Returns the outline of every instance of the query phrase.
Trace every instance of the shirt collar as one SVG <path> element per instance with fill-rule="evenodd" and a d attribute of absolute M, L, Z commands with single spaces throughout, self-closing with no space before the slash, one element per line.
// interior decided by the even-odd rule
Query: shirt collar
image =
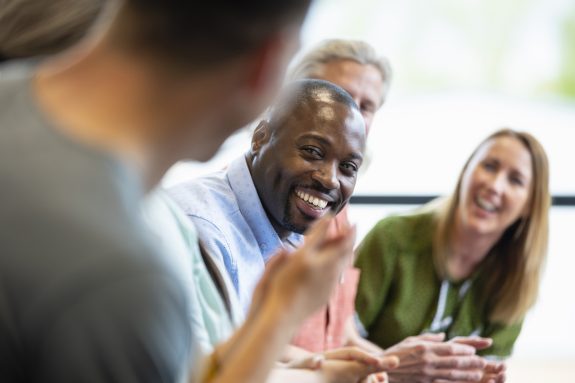
<path fill-rule="evenodd" d="M 281 239 L 273 227 L 261 202 L 248 167 L 246 158 L 242 156 L 231 163 L 228 168 L 227 173 L 227 177 L 233 192 L 236 198 L 240 212 L 251 229 L 260 249 L 263 258 L 265 262 L 280 248 L 283 246 Z M 292 232 L 288 237 L 289 241 L 295 244 L 301 243 L 303 239 L 302 235 Z"/>

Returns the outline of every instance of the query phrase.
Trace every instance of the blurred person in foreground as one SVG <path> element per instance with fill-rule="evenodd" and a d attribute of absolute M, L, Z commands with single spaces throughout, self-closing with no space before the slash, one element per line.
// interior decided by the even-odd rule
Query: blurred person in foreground
<path fill-rule="evenodd" d="M 297 47 L 300 27 L 310 1 L 260 2 L 213 1 L 198 8 L 194 2 L 128 0 L 110 3 L 91 35 L 70 52 L 30 68 L 20 64 L 2 74 L 0 86 L 0 174 L 4 196 L 1 209 L 0 290 L 0 381 L 77 381 L 181 381 L 187 375 L 195 344 L 187 316 L 189 300 L 176 268 L 151 239 L 140 218 L 142 196 L 153 188 L 168 167 L 182 157 L 207 161 L 228 135 L 258 114 L 275 92 L 286 62 Z M 250 321 L 230 340 L 226 353 L 213 360 L 207 376 L 213 382 L 263 381 L 297 323 L 325 301 L 353 243 L 353 228 L 345 227 L 338 233 L 326 235 L 326 221 L 315 228 L 307 244 L 290 257 L 280 257 L 273 268 Z M 280 302 L 287 312 L 276 310 Z"/>
<path fill-rule="evenodd" d="M 388 217 L 380 221 L 364 239 L 358 250 L 356 266 L 362 271 L 356 301 L 357 313 L 369 332 L 369 339 L 392 354 L 400 345 L 415 341 L 412 336 L 424 333 L 440 333 L 440 337 L 461 341 L 461 336 L 480 336 L 492 339 L 491 344 L 479 352 L 490 360 L 501 360 L 510 356 L 526 313 L 536 300 L 540 277 L 547 251 L 549 205 L 549 165 L 544 149 L 531 134 L 504 129 L 493 133 L 477 147 L 462 169 L 455 190 L 448 198 L 436 201 L 411 214 Z M 406 362 L 389 376 L 392 381 L 432 381 L 433 377 Z M 501 382 L 505 379 L 503 363 L 488 362 L 482 382 Z M 420 349 L 424 358 L 440 363 L 430 343 Z"/>
<path fill-rule="evenodd" d="M 59 0 L 53 1 L 17 0 L 3 0 L 0 7 L 0 62 L 21 58 L 25 59 L 38 58 L 58 53 L 77 43 L 88 33 L 90 26 L 94 23 L 107 0 Z"/>

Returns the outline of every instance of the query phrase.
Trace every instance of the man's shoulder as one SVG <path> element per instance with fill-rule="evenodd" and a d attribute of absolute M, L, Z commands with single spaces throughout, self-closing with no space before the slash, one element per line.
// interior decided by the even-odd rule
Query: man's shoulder
<path fill-rule="evenodd" d="M 193 179 L 179 184 L 167 190 L 168 194 L 185 213 L 189 216 L 193 216 L 210 220 L 214 219 L 219 220 L 223 217 L 228 217 L 232 214 L 235 214 L 239 209 L 237 200 L 228 180 L 224 170 L 214 173 Z"/>
<path fill-rule="evenodd" d="M 140 218 L 139 202 L 140 194 L 124 177 L 123 183 L 117 182 L 115 170 L 105 161 L 97 161 L 78 155 L 69 158 L 77 158 L 81 166 L 77 169 L 66 170 L 59 167 L 50 170 L 36 163 L 21 167 L 19 172 L 11 172 L 5 167 L 0 167 L 0 175 L 10 181 L 4 190 L 0 214 L 0 271 L 8 280 L 14 274 L 14 285 L 24 284 L 23 290 L 31 294 L 41 291 L 41 284 L 47 286 L 64 286 L 75 283 L 89 287 L 92 280 L 94 284 L 104 283 L 110 278 L 130 278 L 136 275 L 152 275 L 155 269 L 162 271 L 162 261 L 152 246 L 146 227 Z M 61 164 L 55 160 L 53 164 Z"/>
<path fill-rule="evenodd" d="M 26 67 L 17 66 L 1 67 L 0 70 L 0 121 L 11 121 L 20 116 L 25 116 L 23 113 L 22 103 L 26 99 L 25 95 L 29 88 L 30 74 Z M 1 129 L 6 129 L 3 125 Z"/>
<path fill-rule="evenodd" d="M 162 270 L 161 260 L 146 234 L 143 223 L 138 229 L 138 221 L 117 210 L 122 205 L 100 206 L 98 216 L 89 215 L 90 211 L 70 205 L 55 203 L 51 206 L 44 204 L 36 204 L 31 200 L 29 209 L 23 206 L 0 220 L 4 229 L 2 235 L 2 255 L 0 259 L 4 267 L 18 269 L 23 277 L 38 281 L 52 279 L 65 283 L 68 279 L 75 280 L 77 276 L 89 276 L 95 280 L 135 275 L 145 275 Z M 86 203 L 93 203 L 93 199 L 87 198 Z"/>

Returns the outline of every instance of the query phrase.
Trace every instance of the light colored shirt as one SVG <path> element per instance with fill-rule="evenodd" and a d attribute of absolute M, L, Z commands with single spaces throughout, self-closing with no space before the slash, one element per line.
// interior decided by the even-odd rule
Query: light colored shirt
<path fill-rule="evenodd" d="M 227 169 L 186 182 L 169 190 L 169 194 L 193 222 L 201 240 L 209 255 L 225 265 L 233 284 L 244 312 L 248 311 L 254 290 L 265 269 L 265 263 L 283 246 L 282 241 L 273 227 L 261 203 L 247 164 L 246 159 L 242 156 L 231 163 Z M 293 232 L 286 241 L 296 245 L 302 242 L 303 236 Z"/>
<path fill-rule="evenodd" d="M 228 339 L 232 334 L 235 327 L 242 321 L 243 315 L 224 266 L 216 261 L 209 259 L 210 264 L 206 264 L 201 254 L 196 231 L 194 226 L 177 205 L 164 192 L 156 191 L 147 198 L 144 208 L 144 215 L 153 232 L 157 234 L 156 242 L 165 248 L 165 253 L 174 267 L 181 271 L 179 275 L 191 301 L 188 314 L 195 338 L 200 347 L 200 355 L 209 355 L 213 350 L 214 346 Z M 197 359 L 194 364 L 199 364 Z M 212 276 L 208 268 L 212 271 Z"/>

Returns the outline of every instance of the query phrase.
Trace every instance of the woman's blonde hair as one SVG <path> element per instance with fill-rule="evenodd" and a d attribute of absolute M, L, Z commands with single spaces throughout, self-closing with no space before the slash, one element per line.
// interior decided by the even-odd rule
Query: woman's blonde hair
<path fill-rule="evenodd" d="M 492 134 L 479 145 L 469 158 L 462 170 L 453 194 L 440 203 L 434 203 L 430 206 L 436 213 L 437 228 L 434 239 L 433 256 L 436 268 L 442 277 L 447 276 L 446 267 L 450 244 L 454 229 L 463 175 L 479 149 L 487 142 L 502 137 L 511 137 L 521 142 L 530 153 L 532 165 L 532 175 L 528 214 L 510 225 L 485 259 L 483 267 L 488 271 L 480 282 L 482 287 L 482 298 L 487 304 L 488 310 L 486 314 L 491 321 L 509 324 L 520 322 L 535 302 L 538 294 L 540 278 L 547 251 L 548 239 L 548 216 L 551 200 L 549 189 L 549 169 L 547 156 L 541 144 L 531 134 L 508 129 L 502 129 Z"/>

